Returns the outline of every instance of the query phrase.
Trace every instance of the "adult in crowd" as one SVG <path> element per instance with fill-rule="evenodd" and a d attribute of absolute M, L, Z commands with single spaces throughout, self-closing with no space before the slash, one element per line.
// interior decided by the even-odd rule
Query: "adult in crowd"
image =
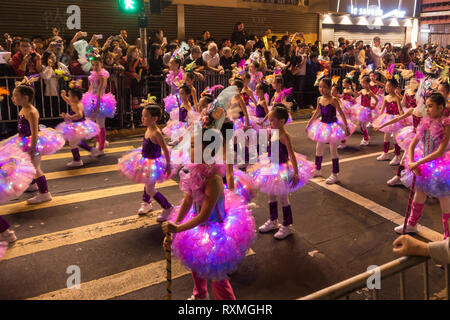
<path fill-rule="evenodd" d="M 14 70 L 16 76 L 27 76 L 42 72 L 42 56 L 32 49 L 32 45 L 30 39 L 25 38 L 20 40 L 19 47 L 19 51 L 13 56 L 11 61 L 11 65 Z"/>
<path fill-rule="evenodd" d="M 224 69 L 223 68 L 220 64 L 220 57 L 218 53 L 218 49 L 217 44 L 213 42 L 209 44 L 208 49 L 207 51 L 203 52 L 202 57 L 207 67 L 207 69 L 223 74 L 224 73 Z"/>
<path fill-rule="evenodd" d="M 366 52 L 364 49 L 364 45 L 363 41 L 359 40 L 358 42 L 357 40 L 355 47 L 356 45 L 355 60 L 355 64 L 359 66 L 364 66 L 366 62 Z"/>
<path fill-rule="evenodd" d="M 247 35 L 244 24 L 241 22 L 237 22 L 235 25 L 234 30 L 231 37 L 231 41 L 233 45 L 245 45 L 247 41 L 248 36 Z"/>
<path fill-rule="evenodd" d="M 150 48 L 149 53 L 149 62 L 148 60 L 149 67 L 149 71 L 150 75 L 158 76 L 163 74 L 164 70 L 164 65 L 162 55 L 161 45 L 157 43 L 153 43 Z"/>
<path fill-rule="evenodd" d="M 207 68 L 207 65 L 203 59 L 202 51 L 200 47 L 200 46 L 197 45 L 192 48 L 191 53 L 185 60 L 184 62 L 184 66 L 185 68 L 189 65 L 195 62 L 194 68 L 193 71 L 197 72 L 201 72 Z"/>
<path fill-rule="evenodd" d="M 204 30 L 206 31 L 203 31 L 201 39 L 198 44 L 202 50 L 202 52 L 208 50 L 208 46 L 213 40 L 209 31 L 208 30 Z"/>
<path fill-rule="evenodd" d="M 380 37 L 376 36 L 373 40 L 373 46 L 371 50 L 371 55 L 372 59 L 375 69 L 379 68 L 383 66 L 382 58 L 383 58 L 387 51 L 385 48 L 382 52 Z"/>

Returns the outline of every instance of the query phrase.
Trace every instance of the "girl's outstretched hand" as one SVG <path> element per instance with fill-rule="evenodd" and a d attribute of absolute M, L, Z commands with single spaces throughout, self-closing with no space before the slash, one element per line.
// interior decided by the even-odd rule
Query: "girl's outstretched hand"
<path fill-rule="evenodd" d="M 165 234 L 170 233 L 177 233 L 177 225 L 173 224 L 175 223 L 165 221 L 167 222 L 165 222 L 162 223 L 162 229 Z"/>

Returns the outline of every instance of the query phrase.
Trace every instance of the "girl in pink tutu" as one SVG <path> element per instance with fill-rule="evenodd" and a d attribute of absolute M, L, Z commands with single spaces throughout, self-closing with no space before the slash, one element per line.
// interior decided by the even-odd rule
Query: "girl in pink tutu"
<path fill-rule="evenodd" d="M 171 165 L 169 150 L 165 142 L 162 134 L 158 127 L 161 123 L 162 115 L 162 111 L 160 105 L 150 104 L 145 107 L 142 114 L 142 124 L 148 127 L 144 136 L 144 140 L 141 148 L 128 153 L 118 160 L 118 168 L 121 174 L 136 183 L 141 183 L 145 184 L 142 203 L 138 213 L 140 215 L 145 215 L 152 210 L 151 197 L 163 207 L 163 212 L 158 216 L 157 221 L 160 222 L 165 221 L 173 209 L 172 205 L 168 201 L 162 194 L 155 189 L 156 184 L 169 179 L 175 172 Z"/>
<path fill-rule="evenodd" d="M 27 188 L 33 179 L 36 171 L 31 161 L 29 154 L 22 151 L 18 146 L 10 144 L 5 146 L 0 146 L 0 203 L 4 203 L 12 199 L 20 196 Z M 10 230 L 10 226 L 4 218 L 0 216 L 0 262 L 9 244 L 15 242 L 17 238 L 14 231 Z"/>
<path fill-rule="evenodd" d="M 370 83 L 370 90 L 371 90 L 373 94 L 377 95 L 378 99 L 378 102 L 377 107 L 381 108 L 384 100 L 383 90 L 385 89 L 385 84 L 384 84 L 381 82 L 376 80 L 376 75 L 374 71 L 373 71 L 369 73 Z"/>
<path fill-rule="evenodd" d="M 97 156 L 99 153 L 99 149 L 90 147 L 84 140 L 88 140 L 98 135 L 100 130 L 97 124 L 91 120 L 84 118 L 83 105 L 81 101 L 83 93 L 81 89 L 75 86 L 75 83 L 71 83 L 72 87 L 69 91 L 69 95 L 67 95 L 65 90 L 61 90 L 61 97 L 66 103 L 70 105 L 70 109 L 68 114 L 62 112 L 61 117 L 65 120 L 56 127 L 56 131 L 60 132 L 68 142 L 74 159 L 66 165 L 70 167 L 80 167 L 84 165 L 80 155 L 78 146 L 90 151 L 92 156 Z"/>
<path fill-rule="evenodd" d="M 386 86 L 387 95 L 384 100 L 380 116 L 373 121 L 373 127 L 380 127 L 384 124 L 394 119 L 397 115 L 401 115 L 404 113 L 401 105 L 400 97 L 396 94 L 396 90 L 399 86 L 397 81 L 394 79 L 388 79 Z M 394 134 L 394 142 L 399 131 L 405 126 L 405 122 L 397 122 L 390 125 L 384 126 L 380 131 L 384 132 L 384 152 L 377 159 L 377 161 L 384 161 L 390 159 L 389 154 L 390 138 L 391 134 Z M 401 147 L 395 142 L 395 157 L 391 160 L 390 165 L 395 166 L 400 164 Z"/>
<path fill-rule="evenodd" d="M 321 176 L 321 168 L 325 144 L 329 143 L 333 166 L 332 173 L 326 181 L 327 184 L 333 184 L 338 182 L 339 162 L 337 144 L 351 134 L 347 120 L 339 104 L 339 101 L 331 95 L 331 80 L 327 78 L 323 78 L 319 83 L 319 91 L 322 96 L 318 98 L 316 111 L 309 121 L 305 129 L 310 139 L 317 142 L 316 149 L 316 161 L 315 159 L 316 169 L 313 176 Z M 338 122 L 337 113 L 339 114 L 343 122 Z"/>
<path fill-rule="evenodd" d="M 261 71 L 259 71 L 260 67 L 260 65 L 258 62 L 254 61 L 249 65 L 249 74 L 251 78 L 250 81 L 249 86 L 250 90 L 254 91 L 263 78 L 264 77 Z"/>
<path fill-rule="evenodd" d="M 350 134 L 353 134 L 356 129 L 356 125 L 352 122 L 350 114 L 346 113 L 342 98 L 339 94 L 337 83 L 332 85 L 331 93 L 332 97 L 336 98 L 343 112 L 346 117 L 350 132 Z M 345 140 L 349 137 L 344 138 L 346 139 L 341 140 L 339 146 L 338 144 L 338 149 L 344 149 L 348 146 L 346 144 L 347 140 Z M 337 114 L 338 123 L 343 123 L 343 121 L 339 114 Z"/>
<path fill-rule="evenodd" d="M 370 79 L 368 76 L 364 76 L 360 82 L 362 89 L 358 93 L 361 102 L 353 108 L 353 118 L 358 121 L 360 125 L 360 129 L 363 135 L 360 145 L 365 146 L 369 145 L 370 138 L 368 132 L 368 123 L 372 122 L 379 114 L 379 111 L 377 107 L 378 102 L 378 98 L 373 92 L 370 88 Z M 375 104 L 372 104 L 372 99 L 375 99 Z"/>
<path fill-rule="evenodd" d="M 266 94 L 268 94 L 269 89 L 268 85 L 264 83 L 261 83 L 256 86 L 256 88 L 255 92 L 257 97 L 256 110 L 256 114 L 253 120 L 254 125 L 255 129 L 260 129 L 264 128 L 264 120 L 268 114 L 269 112 L 267 99 L 266 101 Z"/>
<path fill-rule="evenodd" d="M 244 258 L 255 238 L 255 224 L 252 212 L 242 197 L 231 191 L 224 189 L 223 178 L 226 169 L 226 165 L 208 164 L 188 164 L 180 174 L 180 189 L 186 194 L 180 206 L 176 207 L 168 222 L 162 223 L 162 228 L 165 233 L 173 233 L 174 237 L 171 247 L 173 254 L 184 265 L 191 270 L 194 282 L 193 294 L 189 300 L 205 300 L 209 298 L 207 283 L 210 279 L 214 300 L 237 300 L 227 276 L 235 271 Z M 194 136 L 191 142 L 191 161 L 194 162 Z M 202 142 L 202 154 L 208 142 Z"/>
<path fill-rule="evenodd" d="M 173 110 L 170 114 L 171 119 L 163 130 L 164 134 L 171 139 L 170 145 L 175 145 L 179 143 L 183 137 L 187 132 L 190 125 L 193 121 L 195 117 L 193 108 L 190 102 L 191 98 L 191 89 L 186 85 L 180 86 L 179 92 L 181 103 L 178 109 Z"/>
<path fill-rule="evenodd" d="M 293 233 L 290 227 L 293 223 L 293 219 L 291 207 L 289 200 L 289 194 L 304 186 L 312 177 L 314 173 L 314 164 L 307 160 L 305 156 L 294 152 L 292 145 L 290 136 L 286 130 L 285 125 L 289 117 L 287 109 L 284 105 L 279 104 L 274 106 L 273 110 L 268 114 L 270 127 L 275 130 L 271 135 L 268 148 L 269 151 L 268 156 L 261 157 L 259 163 L 250 167 L 248 171 L 253 177 L 255 183 L 259 188 L 261 192 L 266 193 L 269 197 L 269 220 L 258 229 L 262 233 L 278 230 L 273 237 L 281 240 Z M 278 206 L 277 197 L 280 200 L 283 214 L 283 221 L 282 225 L 278 225 Z"/>
<path fill-rule="evenodd" d="M 39 127 L 39 113 L 32 103 L 35 93 L 28 79 L 25 79 L 23 82 L 17 85 L 13 92 L 12 100 L 15 105 L 22 107 L 19 113 L 18 128 L 18 135 L 12 137 L 1 143 L 5 146 L 11 144 L 19 146 L 21 150 L 28 153 L 36 170 L 35 178 L 31 183 L 27 190 L 28 192 L 39 191 L 37 195 L 27 200 L 28 204 L 37 204 L 52 200 L 52 196 L 48 191 L 47 180 L 40 166 L 42 155 L 50 155 L 61 149 L 65 143 L 64 137 L 59 133 L 52 129 L 48 129 L 44 127 Z"/>
<path fill-rule="evenodd" d="M 104 155 L 104 151 L 106 139 L 106 131 L 105 122 L 106 118 L 113 118 L 116 110 L 116 100 L 113 94 L 109 93 L 105 94 L 109 74 L 103 67 L 102 57 L 98 55 L 93 56 L 91 75 L 89 77 L 90 84 L 89 91 L 82 96 L 82 103 L 84 107 L 84 112 L 85 116 L 95 121 L 98 125 L 100 130 L 97 136 L 98 148 L 99 150 L 98 155 Z"/>
<path fill-rule="evenodd" d="M 434 93 L 426 100 L 426 110 L 427 116 L 423 118 L 417 129 L 417 133 L 409 146 L 408 155 L 406 162 L 407 169 L 402 177 L 402 180 L 408 188 L 411 185 L 414 173 L 416 176 L 415 193 L 412 205 L 411 214 L 406 227 L 406 233 L 413 233 L 417 232 L 417 224 L 422 214 L 427 195 L 439 199 L 442 212 L 442 219 L 444 230 L 444 239 L 450 237 L 450 232 L 448 223 L 450 219 L 450 152 L 449 148 L 450 132 L 450 118 L 444 116 L 446 102 L 443 96 L 439 93 Z M 403 229 L 403 225 L 395 228 L 396 233 L 401 233 Z"/>
<path fill-rule="evenodd" d="M 341 102 L 342 102 L 343 110 L 344 114 L 350 119 L 351 118 L 353 113 L 352 110 L 356 103 L 355 97 L 357 97 L 358 93 L 354 91 L 352 86 L 353 84 L 352 80 L 349 78 L 345 78 L 342 83 L 343 85 L 343 92 Z"/>

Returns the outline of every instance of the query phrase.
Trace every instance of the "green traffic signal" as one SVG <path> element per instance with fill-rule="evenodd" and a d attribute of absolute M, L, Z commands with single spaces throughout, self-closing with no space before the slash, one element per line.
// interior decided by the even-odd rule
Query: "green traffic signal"
<path fill-rule="evenodd" d="M 119 0 L 119 10 L 123 13 L 133 14 L 140 13 L 144 7 L 143 0 Z"/>

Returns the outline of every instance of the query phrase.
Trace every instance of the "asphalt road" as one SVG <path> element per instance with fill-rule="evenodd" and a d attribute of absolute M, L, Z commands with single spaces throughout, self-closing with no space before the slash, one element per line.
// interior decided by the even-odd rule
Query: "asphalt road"
<path fill-rule="evenodd" d="M 49 178 L 49 189 L 55 199 L 49 203 L 33 207 L 22 203 L 32 194 L 27 194 L 0 207 L 0 211 L 11 224 L 19 239 L 8 251 L 0 266 L 0 299 L 165 299 L 165 262 L 162 248 L 163 234 L 155 218 L 160 207 L 154 203 L 154 214 L 140 219 L 136 214 L 141 201 L 142 187 L 132 183 L 118 173 L 115 166 L 119 157 L 127 150 L 141 145 L 142 136 L 119 141 L 111 141 L 107 155 L 94 161 L 83 155 L 86 166 L 82 169 L 68 170 L 65 165 L 71 158 L 70 149 L 64 149 L 41 165 Z M 385 182 L 397 171 L 387 163 L 374 160 L 382 150 L 383 138 L 381 134 L 371 132 L 371 145 L 362 149 L 359 145 L 362 136 L 357 132 L 348 141 L 348 148 L 340 151 L 341 164 L 340 183 L 331 187 L 325 185 L 322 178 L 314 179 L 290 197 L 294 216 L 294 234 L 283 241 L 276 241 L 271 234 L 259 234 L 252 250 L 236 272 L 230 276 L 237 299 L 296 299 L 366 271 L 370 265 L 381 265 L 397 258 L 392 252 L 392 242 L 397 236 L 392 229 L 400 223 L 406 208 L 409 190 L 402 187 L 389 188 Z M 428 239 L 439 239 L 443 233 L 438 200 L 428 199 L 421 222 L 421 236 Z M 315 145 L 305 135 L 305 120 L 287 126 L 292 135 L 295 151 L 306 155 L 310 161 L 314 161 Z M 185 299 L 192 294 L 192 280 L 189 272 L 174 264 L 173 299 Z M 407 299 L 423 299 L 422 270 L 416 267 L 406 272 Z M 259 193 L 254 201 L 257 206 L 253 211 L 258 227 L 268 219 L 267 196 Z M 382 282 L 381 299 L 399 299 L 399 278 L 394 277 Z M 175 180 L 162 185 L 160 190 L 172 204 L 178 204 L 183 196 Z M 442 291 L 444 271 L 430 264 L 430 293 Z M 78 266 L 81 273 L 81 289 L 67 290 L 68 266 Z M 326 179 L 331 171 L 329 151 L 325 150 L 323 173 Z M 367 289 L 352 295 L 351 299 L 365 299 L 371 295 Z"/>

